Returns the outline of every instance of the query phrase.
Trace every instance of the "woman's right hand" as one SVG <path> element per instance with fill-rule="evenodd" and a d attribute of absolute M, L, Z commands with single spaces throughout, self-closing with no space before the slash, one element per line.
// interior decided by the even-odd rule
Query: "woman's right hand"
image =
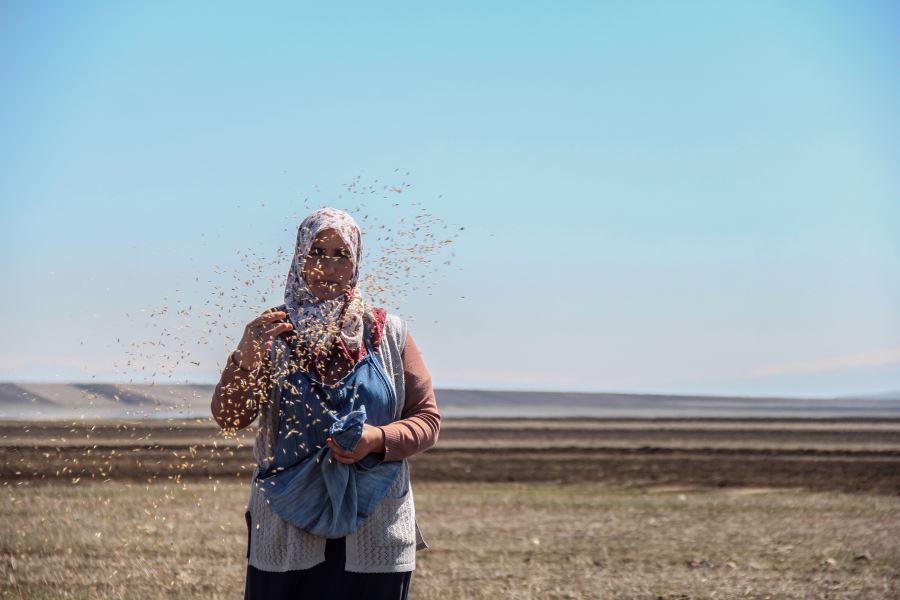
<path fill-rule="evenodd" d="M 248 323 L 245 328 L 243 336 L 238 345 L 235 358 L 242 368 L 254 371 L 262 361 L 266 351 L 271 349 L 274 338 L 287 331 L 291 331 L 293 327 L 291 323 L 284 320 L 287 316 L 286 312 L 269 309 Z"/>

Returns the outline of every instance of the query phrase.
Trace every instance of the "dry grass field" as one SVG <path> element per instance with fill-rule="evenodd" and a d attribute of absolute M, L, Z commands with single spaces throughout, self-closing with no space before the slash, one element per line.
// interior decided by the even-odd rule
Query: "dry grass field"
<path fill-rule="evenodd" d="M 900 598 L 900 421 L 586 421 L 549 423 L 446 420 L 438 447 L 412 461 L 418 519 L 431 549 L 420 553 L 411 596 L 417 600 L 470 598 Z M 0 502 L 0 598 L 242 598 L 247 533 L 242 514 L 248 495 L 250 430 L 228 438 L 204 422 L 141 422 L 94 424 L 6 422 L 0 425 Z"/>

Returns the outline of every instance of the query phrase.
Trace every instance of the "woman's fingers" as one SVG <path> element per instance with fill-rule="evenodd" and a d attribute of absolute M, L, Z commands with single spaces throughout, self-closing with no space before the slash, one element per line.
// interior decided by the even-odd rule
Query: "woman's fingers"
<path fill-rule="evenodd" d="M 244 335 L 238 345 L 242 362 L 250 365 L 258 363 L 263 357 L 264 352 L 271 350 L 272 346 L 271 340 L 286 331 L 290 331 L 293 327 L 289 322 L 285 321 L 287 315 L 286 311 L 268 310 L 249 322 L 245 328 Z M 280 321 L 273 327 L 269 326 Z"/>
<path fill-rule="evenodd" d="M 271 337 L 276 337 L 282 333 L 289 331 L 293 329 L 293 324 L 289 323 L 280 323 L 273 327 L 265 331 L 265 334 Z"/>
<path fill-rule="evenodd" d="M 337 455 L 338 454 L 333 454 L 333 458 L 339 462 L 343 463 L 344 464 L 351 465 L 355 463 L 356 459 L 349 458 Z"/>
<path fill-rule="evenodd" d="M 282 320 L 287 317 L 287 313 L 283 311 L 273 311 L 264 313 L 258 317 L 249 322 L 246 328 L 246 334 L 248 337 L 248 342 L 252 341 L 254 347 L 258 347 L 262 345 L 263 340 L 266 336 L 275 337 L 294 328 L 290 322 Z M 270 327 L 274 323 L 276 324 Z"/>
<path fill-rule="evenodd" d="M 331 438 L 327 438 L 326 442 L 333 454 L 336 460 L 345 464 L 351 464 L 357 461 L 359 458 L 355 457 L 354 453 L 346 452 Z"/>
<path fill-rule="evenodd" d="M 347 454 L 333 439 L 329 437 L 326 442 L 329 447 L 335 455 L 345 456 Z"/>
<path fill-rule="evenodd" d="M 287 316 L 287 312 L 274 310 L 272 311 L 267 311 L 261 314 L 257 319 L 262 319 L 266 322 L 270 322 L 273 320 L 283 319 Z"/>
<path fill-rule="evenodd" d="M 275 321 L 283 320 L 287 317 L 287 313 L 284 311 L 272 311 L 270 312 L 265 312 L 252 320 L 249 325 L 252 328 L 263 327 Z"/>
<path fill-rule="evenodd" d="M 340 454 L 332 449 L 332 454 L 333 458 L 339 462 L 346 464 L 351 464 L 357 461 L 355 458 L 348 456 L 344 454 Z"/>

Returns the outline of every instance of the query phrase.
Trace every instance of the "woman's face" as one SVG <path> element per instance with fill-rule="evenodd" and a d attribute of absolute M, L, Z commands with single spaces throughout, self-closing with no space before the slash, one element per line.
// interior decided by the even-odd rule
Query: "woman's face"
<path fill-rule="evenodd" d="M 333 229 L 324 229 L 316 237 L 311 246 L 303 268 L 303 276 L 312 292 L 321 300 L 327 300 L 334 299 L 350 289 L 350 285 L 355 271 L 354 258 L 337 231 Z"/>

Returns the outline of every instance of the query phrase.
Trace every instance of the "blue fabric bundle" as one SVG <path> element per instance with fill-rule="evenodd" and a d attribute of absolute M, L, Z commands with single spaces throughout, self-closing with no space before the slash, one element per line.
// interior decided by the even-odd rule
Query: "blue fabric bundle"
<path fill-rule="evenodd" d="M 338 385 L 325 386 L 298 370 L 296 384 L 285 387 L 274 457 L 268 468 L 258 476 L 256 481 L 272 508 L 280 517 L 312 534 L 329 538 L 339 538 L 355 531 L 384 498 L 402 468 L 402 461 L 384 462 L 378 455 L 370 454 L 350 466 L 337 461 L 324 439 L 329 436 L 344 450 L 352 453 L 361 439 L 367 416 L 377 425 L 391 423 L 396 403 L 393 390 L 370 348 L 368 353 Z"/>

